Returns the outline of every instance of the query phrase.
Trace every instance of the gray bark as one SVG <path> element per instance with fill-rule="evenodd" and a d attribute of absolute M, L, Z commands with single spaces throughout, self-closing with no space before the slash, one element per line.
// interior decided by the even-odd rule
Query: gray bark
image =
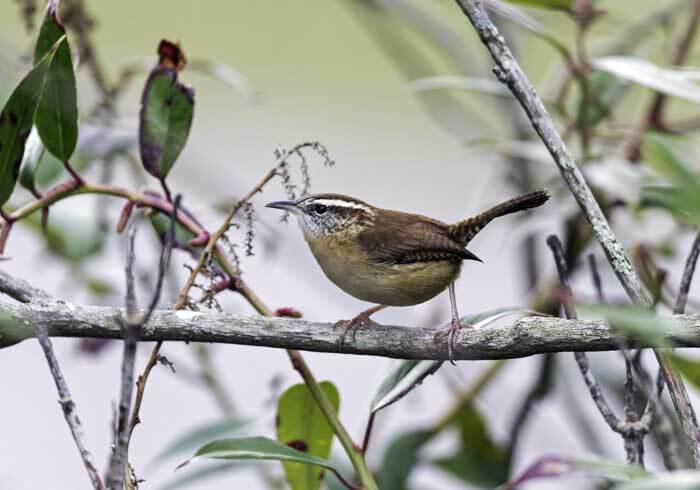
<path fill-rule="evenodd" d="M 299 319 L 236 315 L 227 313 L 156 310 L 140 332 L 140 341 L 176 341 L 222 343 L 338 353 L 339 330 L 333 328 L 333 323 L 322 323 Z M 491 326 L 478 329 L 464 328 L 458 333 L 454 359 L 472 360 L 514 358 L 549 352 L 618 350 L 620 340 L 603 321 L 568 320 L 551 317 L 526 317 L 501 326 Z M 35 327 L 44 328 L 51 337 L 88 337 L 122 339 L 124 334 L 120 322 L 125 315 L 124 308 L 75 305 L 58 300 L 39 304 L 0 303 L 0 346 L 9 345 L 33 336 Z M 444 338 L 435 339 L 435 327 L 411 327 L 373 324 L 359 330 L 355 341 L 348 339 L 343 348 L 344 353 L 411 359 L 447 360 L 447 348 Z M 663 322 L 666 336 L 672 343 L 700 348 L 700 315 L 677 315 Z"/>

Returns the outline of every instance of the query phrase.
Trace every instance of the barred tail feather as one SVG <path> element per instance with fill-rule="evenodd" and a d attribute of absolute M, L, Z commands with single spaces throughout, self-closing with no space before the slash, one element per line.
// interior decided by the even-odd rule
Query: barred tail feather
<path fill-rule="evenodd" d="M 550 197 L 548 190 L 538 190 L 514 198 L 497 205 L 486 211 L 478 215 L 459 222 L 454 224 L 449 227 L 449 231 L 452 238 L 465 247 L 480 230 L 495 218 L 517 212 L 537 207 L 543 205 Z"/>

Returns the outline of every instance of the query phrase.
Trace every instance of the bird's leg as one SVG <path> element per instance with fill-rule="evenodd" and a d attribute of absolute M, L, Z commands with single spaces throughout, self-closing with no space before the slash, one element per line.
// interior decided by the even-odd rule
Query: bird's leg
<path fill-rule="evenodd" d="M 342 349 L 348 331 L 352 331 L 352 340 L 355 341 L 356 332 L 360 327 L 367 326 L 371 322 L 370 317 L 373 314 L 385 308 L 385 305 L 377 305 L 364 311 L 363 311 L 350 320 L 341 320 L 335 323 L 334 327 L 342 327 L 343 331 L 340 336 L 339 341 L 339 348 Z"/>
<path fill-rule="evenodd" d="M 469 327 L 472 325 L 466 324 L 462 324 L 460 321 L 460 317 L 457 308 L 454 281 L 448 287 L 451 309 L 451 315 L 452 317 L 449 325 L 445 328 L 441 328 L 436 335 L 436 337 L 447 337 L 448 353 L 448 357 L 451 364 L 455 365 L 454 358 L 454 348 L 456 336 L 460 329 L 464 327 Z"/>

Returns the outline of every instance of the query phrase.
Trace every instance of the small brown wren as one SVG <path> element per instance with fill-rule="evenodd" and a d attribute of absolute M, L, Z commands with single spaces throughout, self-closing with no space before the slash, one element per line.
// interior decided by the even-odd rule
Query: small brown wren
<path fill-rule="evenodd" d="M 357 298 L 378 305 L 361 313 L 351 320 L 338 322 L 345 328 L 340 338 L 341 348 L 347 331 L 352 331 L 353 337 L 359 327 L 369 324 L 370 315 L 388 306 L 407 306 L 423 303 L 448 288 L 450 297 L 452 318 L 449 328 L 441 334 L 447 335 L 448 353 L 452 361 L 456 333 L 461 327 L 455 297 L 454 282 L 459 275 L 464 260 L 481 260 L 465 247 L 482 228 L 495 218 L 542 205 L 549 199 L 548 191 L 542 190 L 522 195 L 497 205 L 482 213 L 451 225 L 420 215 L 378 208 L 352 197 L 336 194 L 322 194 L 308 195 L 296 201 L 280 201 L 269 203 L 267 207 L 285 210 L 295 215 L 311 251 L 327 277 L 344 291 Z"/>

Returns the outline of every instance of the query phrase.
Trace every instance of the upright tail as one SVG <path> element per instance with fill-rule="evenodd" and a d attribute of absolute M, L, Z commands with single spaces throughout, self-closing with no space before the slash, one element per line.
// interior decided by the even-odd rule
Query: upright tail
<path fill-rule="evenodd" d="M 480 230 L 495 218 L 517 212 L 540 206 L 546 202 L 550 197 L 548 190 L 539 190 L 522 195 L 501 203 L 478 215 L 459 222 L 454 224 L 449 227 L 449 231 L 452 239 L 465 246 L 469 243 Z"/>

